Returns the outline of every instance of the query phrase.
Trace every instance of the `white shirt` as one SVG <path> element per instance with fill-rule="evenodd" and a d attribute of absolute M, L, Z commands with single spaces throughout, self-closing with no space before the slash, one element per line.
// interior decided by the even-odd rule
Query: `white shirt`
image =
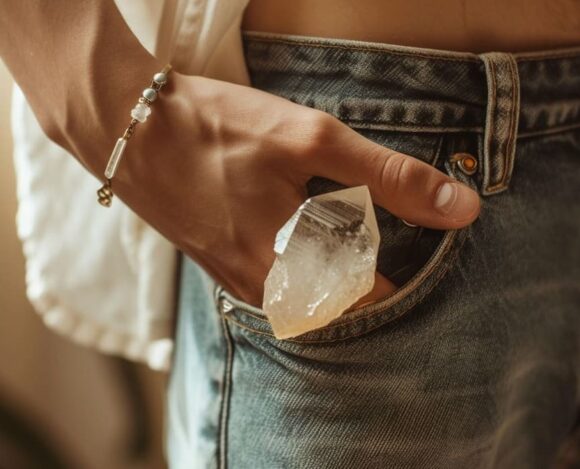
<path fill-rule="evenodd" d="M 110 208 L 105 209 L 96 202 L 95 195 L 100 183 L 74 157 L 48 139 L 39 126 L 20 89 L 14 86 L 12 120 L 18 204 L 16 222 L 26 261 L 27 296 L 47 325 L 81 343 L 104 352 L 120 355 L 132 360 L 145 362 L 154 369 L 169 369 L 173 344 L 172 330 L 178 277 L 176 248 L 117 199 Z M 249 84 L 242 48 L 240 29 L 242 14 L 249 0 L 116 0 L 117 5 L 131 29 L 148 50 L 183 73 L 201 75 L 243 84 Z M 143 77 L 144 86 L 150 77 Z"/>

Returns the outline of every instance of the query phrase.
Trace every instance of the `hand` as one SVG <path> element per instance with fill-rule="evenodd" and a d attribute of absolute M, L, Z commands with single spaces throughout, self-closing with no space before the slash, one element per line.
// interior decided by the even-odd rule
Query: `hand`
<path fill-rule="evenodd" d="M 459 228 L 472 222 L 479 214 L 479 198 L 477 193 L 423 162 L 373 143 L 328 114 L 299 105 L 282 98 L 251 88 L 199 77 L 189 77 L 173 73 L 173 91 L 160 99 L 146 125 L 129 145 L 114 186 L 121 197 L 139 214 L 202 266 L 215 280 L 240 299 L 257 306 L 261 305 L 264 281 L 274 260 L 273 246 L 276 233 L 307 197 L 305 184 L 313 176 L 320 176 L 351 186 L 368 184 L 374 202 L 412 223 L 438 229 Z M 396 287 L 378 273 L 375 289 L 356 304 L 361 304 L 387 294 Z"/>
<path fill-rule="evenodd" d="M 145 220 L 207 270 L 214 279 L 239 298 L 256 306 L 261 304 L 264 280 L 274 260 L 273 245 L 277 231 L 306 198 L 305 184 L 314 174 L 351 186 L 368 184 L 374 202 L 411 223 L 439 229 L 459 228 L 472 222 L 479 213 L 479 195 L 427 164 L 369 141 L 329 115 L 251 88 L 199 77 L 189 77 L 173 72 L 147 123 L 132 137 L 113 183 L 114 192 Z M 126 25 L 112 0 L 36 2 L 33 9 L 27 2 L 0 1 L 0 54 L 27 98 L 47 135 L 77 158 L 91 172 L 102 181 L 104 168 L 113 145 L 129 122 L 129 112 L 150 77 L 164 66 L 144 49 Z M 375 289 L 358 303 L 367 302 L 389 293 L 396 287 L 378 274 Z"/>

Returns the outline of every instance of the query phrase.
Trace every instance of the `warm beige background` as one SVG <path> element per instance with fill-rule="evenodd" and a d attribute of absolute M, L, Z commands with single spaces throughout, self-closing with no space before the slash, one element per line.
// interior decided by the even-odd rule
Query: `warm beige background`
<path fill-rule="evenodd" d="M 105 468 L 109 469 L 154 468 L 164 467 L 161 455 L 163 391 L 166 377 L 140 366 L 130 367 L 140 382 L 147 401 L 147 417 L 152 420 L 152 447 L 144 457 L 136 458 L 131 456 L 129 445 L 135 422 L 131 417 L 132 394 L 123 385 L 120 361 L 77 346 L 47 330 L 25 297 L 25 283 L 24 260 L 15 225 L 16 193 L 12 160 L 9 115 L 11 80 L 7 71 L 0 61 L 0 400 L 33 421 L 36 428 L 50 436 L 52 441 L 67 458 L 75 469 Z M 3 465 L 2 469 L 16 469 Z"/>

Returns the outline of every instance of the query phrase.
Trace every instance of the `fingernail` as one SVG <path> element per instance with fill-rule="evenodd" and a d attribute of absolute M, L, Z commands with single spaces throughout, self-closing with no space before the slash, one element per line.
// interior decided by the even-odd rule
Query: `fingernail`
<path fill-rule="evenodd" d="M 471 217 L 478 208 L 479 204 L 479 197 L 476 192 L 464 185 L 459 183 L 454 183 L 446 182 L 440 186 L 436 194 L 434 204 L 435 209 L 448 218 L 458 221 L 465 220 Z"/>

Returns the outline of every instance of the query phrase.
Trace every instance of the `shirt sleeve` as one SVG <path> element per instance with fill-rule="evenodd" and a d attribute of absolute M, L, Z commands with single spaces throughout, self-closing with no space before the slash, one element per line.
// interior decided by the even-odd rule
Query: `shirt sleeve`
<path fill-rule="evenodd" d="M 98 204 L 95 197 L 100 182 L 72 156 L 45 136 L 20 89 L 14 85 L 12 106 L 12 122 L 18 208 L 16 218 L 17 232 L 22 244 L 25 259 L 27 295 L 33 306 L 48 326 L 78 342 L 105 352 L 144 362 L 154 369 L 165 370 L 169 368 L 173 343 L 172 328 L 175 305 L 177 250 L 173 245 L 136 215 L 118 199 L 108 210 Z"/>

